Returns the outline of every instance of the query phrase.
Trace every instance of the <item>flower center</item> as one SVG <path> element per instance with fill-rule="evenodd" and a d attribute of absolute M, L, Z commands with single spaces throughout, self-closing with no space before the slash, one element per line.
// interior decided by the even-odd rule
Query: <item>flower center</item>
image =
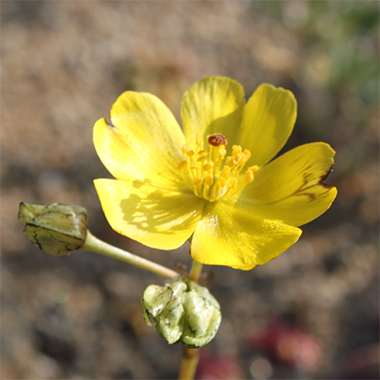
<path fill-rule="evenodd" d="M 241 146 L 233 145 L 231 155 L 226 157 L 227 152 L 225 147 L 227 144 L 227 139 L 221 133 L 216 133 L 207 137 L 208 149 L 204 149 L 201 139 L 197 138 L 195 151 L 189 148 L 189 144 L 185 144 L 182 148 L 185 159 L 177 166 L 184 180 L 189 187 L 194 190 L 195 195 L 211 202 L 224 198 L 232 197 L 240 191 L 246 183 L 251 183 L 254 178 L 254 172 L 260 168 L 256 165 L 246 168 L 244 173 L 241 172 L 252 153 L 248 150 L 242 150 Z"/>

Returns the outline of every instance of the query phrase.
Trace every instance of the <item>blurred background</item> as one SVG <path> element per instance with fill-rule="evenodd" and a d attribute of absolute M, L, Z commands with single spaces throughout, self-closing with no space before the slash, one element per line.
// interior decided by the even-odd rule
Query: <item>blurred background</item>
<path fill-rule="evenodd" d="M 112 231 L 105 220 L 92 182 L 94 178 L 111 177 L 98 159 L 92 144 L 92 127 L 97 119 L 108 116 L 110 107 L 124 90 L 151 92 L 161 98 L 178 118 L 182 93 L 196 80 L 209 75 L 227 75 L 242 83 L 248 97 L 263 81 L 290 89 L 298 99 L 299 113 L 294 132 L 283 151 L 304 143 L 324 140 L 337 151 L 335 167 L 325 183 L 338 186 L 339 194 L 331 209 L 317 220 L 303 227 L 304 233 L 299 242 L 275 260 L 248 272 L 208 265 L 204 270 L 215 275 L 208 287 L 221 303 L 224 320 L 215 339 L 202 349 L 197 379 L 377 379 L 379 375 L 379 267 L 378 263 L 379 181 L 379 3 L 374 1 L 8 1 L 1 3 L 1 204 L 2 286 L 1 331 L 2 379 L 176 379 L 182 350 L 180 345 L 170 346 L 143 322 L 140 298 L 146 286 L 163 282 L 160 277 L 94 253 L 80 251 L 63 258 L 48 256 L 33 246 L 22 233 L 23 226 L 17 219 L 19 202 L 77 204 L 88 208 L 90 230 L 100 238 L 172 268 L 178 263 L 189 265 L 188 245 L 169 253 L 146 248 Z"/>

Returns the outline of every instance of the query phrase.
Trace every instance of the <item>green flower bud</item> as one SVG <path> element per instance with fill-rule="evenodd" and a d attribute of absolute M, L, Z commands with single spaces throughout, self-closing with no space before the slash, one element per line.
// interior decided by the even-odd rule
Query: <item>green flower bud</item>
<path fill-rule="evenodd" d="M 48 205 L 40 205 L 21 202 L 20 205 L 18 219 L 25 224 L 24 233 L 30 241 L 46 253 L 58 256 L 69 255 L 71 251 L 81 248 L 85 241 L 87 233 L 87 210 L 79 206 L 55 203 Z"/>
<path fill-rule="evenodd" d="M 191 290 L 186 294 L 186 298 L 184 304 L 184 308 L 186 311 L 184 325 L 184 329 L 181 339 L 184 344 L 190 347 L 200 347 L 206 344 L 213 339 L 218 329 L 221 322 L 221 315 L 220 306 L 218 302 L 211 294 L 207 288 L 201 286 L 195 282 L 189 281 L 189 286 Z"/>
<path fill-rule="evenodd" d="M 200 347 L 206 344 L 213 339 L 218 329 L 221 322 L 221 314 L 219 304 L 207 289 L 192 281 L 182 277 L 180 278 L 166 282 L 164 286 L 150 285 L 144 292 L 142 299 L 143 311 L 145 322 L 151 326 L 155 326 L 159 334 L 170 344 L 181 341 L 188 346 L 193 347 Z"/>
<path fill-rule="evenodd" d="M 150 285 L 145 291 L 143 297 L 143 305 L 144 319 L 148 325 L 155 325 L 158 332 L 169 344 L 175 344 L 180 338 L 184 329 L 183 320 L 184 309 L 181 302 L 182 293 L 186 290 L 186 284 L 177 281 L 168 286 L 164 286 Z"/>

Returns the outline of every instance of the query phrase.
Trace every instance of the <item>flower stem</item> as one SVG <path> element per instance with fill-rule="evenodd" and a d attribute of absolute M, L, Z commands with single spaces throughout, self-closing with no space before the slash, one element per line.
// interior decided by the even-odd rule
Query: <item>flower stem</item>
<path fill-rule="evenodd" d="M 88 231 L 85 242 L 81 249 L 83 249 L 91 251 L 111 257 L 128 263 L 146 270 L 160 275 L 167 278 L 171 279 L 180 276 L 177 272 L 153 262 L 130 253 L 119 248 L 113 246 L 97 238 Z"/>
<path fill-rule="evenodd" d="M 199 263 L 200 262 L 193 261 L 193 263 L 189 274 L 189 278 L 192 282 L 193 281 L 197 282 L 201 273 L 203 264 Z"/>
<path fill-rule="evenodd" d="M 184 346 L 184 352 L 181 363 L 181 367 L 179 376 L 179 380 L 193 380 L 195 375 L 199 359 L 199 348 L 191 348 Z M 201 273 L 203 264 L 199 263 L 200 262 L 193 261 L 191 269 L 189 275 L 189 280 L 197 282 Z"/>
<path fill-rule="evenodd" d="M 184 353 L 182 358 L 180 374 L 178 379 L 181 380 L 193 380 L 195 375 L 199 358 L 199 349 L 197 348 L 192 348 L 184 347 Z"/>

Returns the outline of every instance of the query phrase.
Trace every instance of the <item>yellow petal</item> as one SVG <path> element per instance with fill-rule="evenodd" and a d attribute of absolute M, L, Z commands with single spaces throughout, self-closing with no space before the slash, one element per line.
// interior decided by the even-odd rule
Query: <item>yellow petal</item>
<path fill-rule="evenodd" d="M 183 134 L 173 115 L 163 103 L 156 97 L 147 93 L 125 92 L 117 100 L 111 109 L 111 125 L 108 125 L 104 119 L 100 119 L 94 126 L 94 144 L 100 159 L 113 176 L 119 179 L 148 180 L 171 187 L 172 183 L 180 181 L 177 165 L 183 160 L 181 149 L 185 142 Z"/>
<path fill-rule="evenodd" d="M 249 150 L 252 154 L 248 165 L 256 165 L 261 166 L 267 163 L 277 154 L 287 141 L 292 131 L 296 119 L 297 109 L 297 104 L 293 94 L 289 91 L 282 88 L 277 88 L 268 84 L 262 84 L 256 90 L 250 98 L 244 108 L 242 122 L 240 127 L 238 140 L 240 145 Z"/>
<path fill-rule="evenodd" d="M 273 161 L 255 173 L 255 178 L 253 182 L 245 187 L 239 199 L 239 203 L 247 207 L 250 211 L 263 218 L 277 219 L 294 226 L 300 226 L 313 220 L 325 212 L 330 206 L 337 194 L 337 188 L 330 186 L 324 185 L 323 181 L 329 173 L 333 165 L 334 150 L 326 143 L 312 143 L 300 146 L 286 153 Z"/>
<path fill-rule="evenodd" d="M 179 192 L 164 190 L 139 181 L 135 181 L 131 183 L 117 180 L 105 179 L 96 179 L 94 183 L 104 212 L 109 223 L 114 230 L 147 246 L 160 249 L 175 249 L 182 245 L 192 234 L 201 216 L 205 201 L 195 196 L 191 191 L 185 192 Z"/>
<path fill-rule="evenodd" d="M 276 257 L 297 241 L 302 231 L 295 227 L 289 226 L 277 220 L 261 219 L 241 208 L 229 203 L 220 201 L 207 204 L 204 214 L 196 229 L 192 239 L 191 254 L 194 260 L 204 264 L 229 266 L 238 269 L 248 270 L 258 265 L 264 264 Z"/>
<path fill-rule="evenodd" d="M 206 141 L 206 137 L 214 133 L 222 133 L 227 139 L 229 144 L 233 144 L 236 140 L 236 132 L 240 124 L 242 114 L 242 110 L 245 103 L 243 87 L 236 81 L 226 77 L 215 76 L 203 78 L 191 86 L 188 91 L 184 94 L 181 107 L 181 116 L 186 139 L 190 144 L 194 143 L 197 134 Z"/>

